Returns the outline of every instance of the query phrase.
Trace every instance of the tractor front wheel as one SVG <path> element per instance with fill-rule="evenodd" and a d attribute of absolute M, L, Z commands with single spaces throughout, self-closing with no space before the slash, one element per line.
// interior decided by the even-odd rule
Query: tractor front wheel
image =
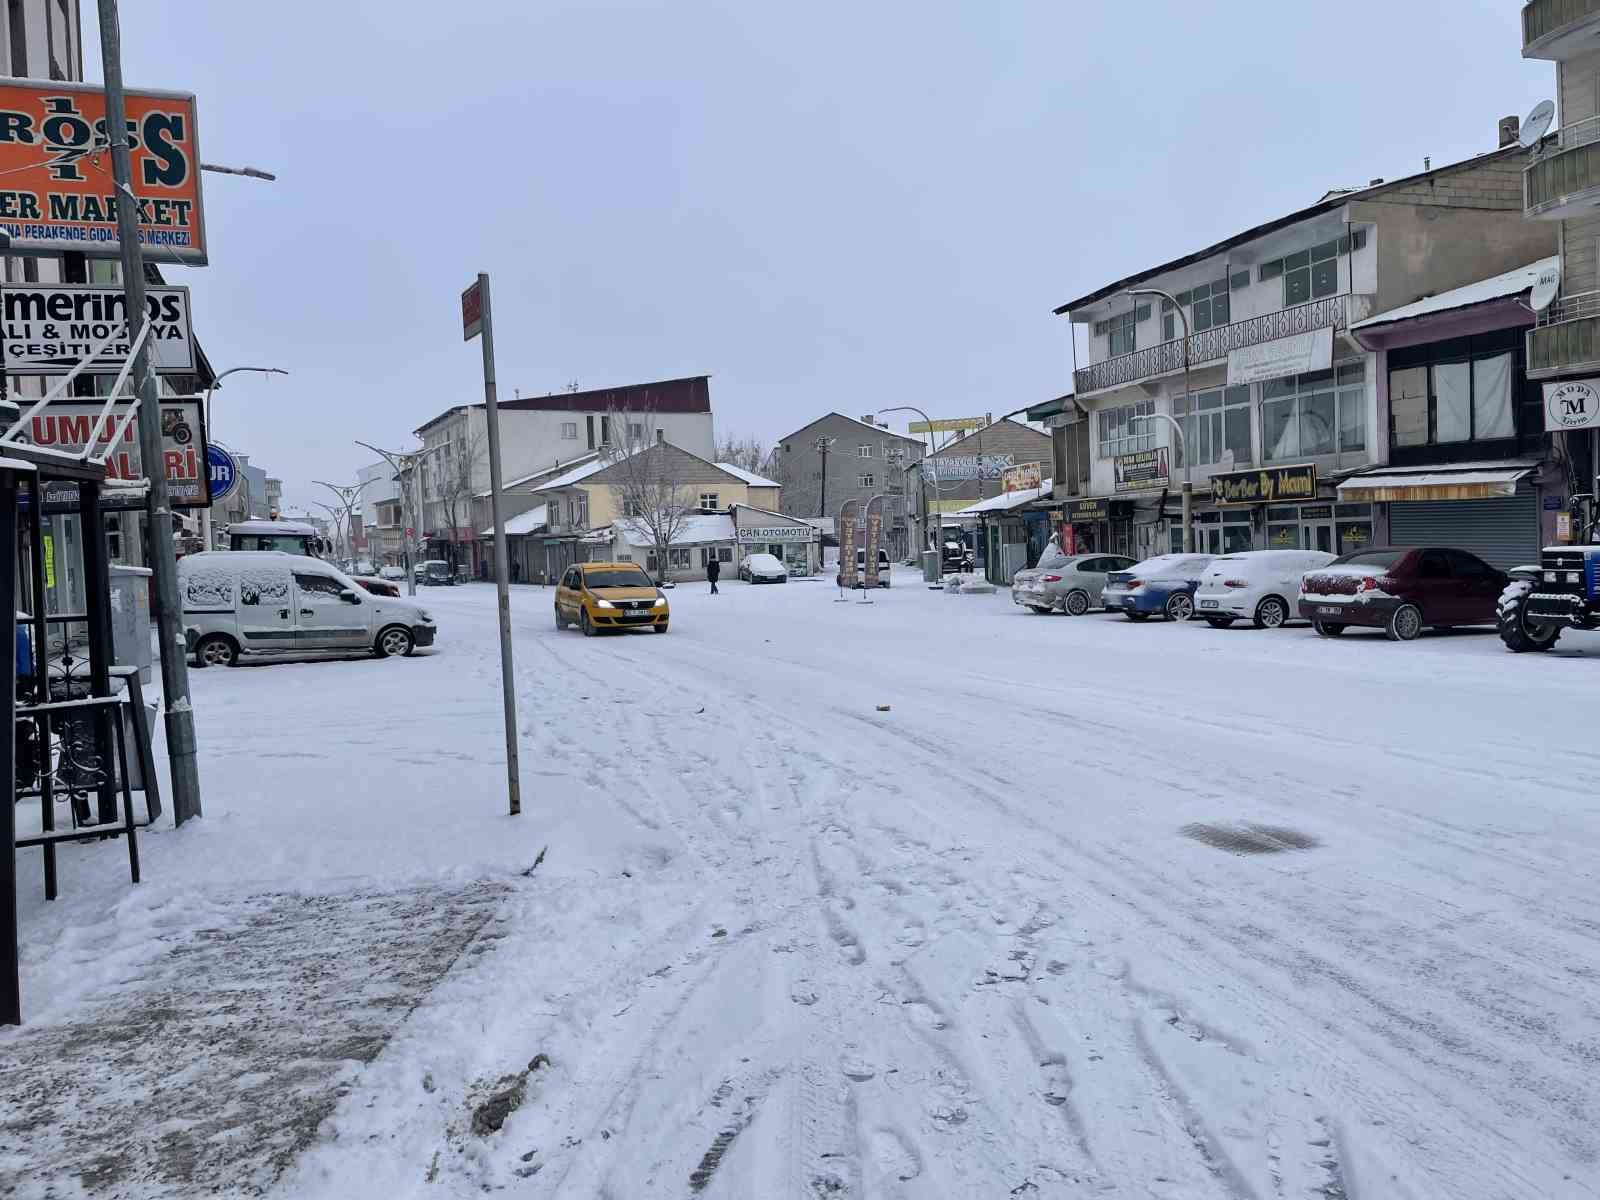
<path fill-rule="evenodd" d="M 1534 583 L 1524 580 L 1515 580 L 1502 593 L 1497 605 L 1497 628 L 1502 641 L 1511 651 L 1519 653 L 1548 651 L 1556 642 L 1562 630 L 1562 625 L 1530 619 L 1526 612 L 1527 603 L 1534 589 Z"/>

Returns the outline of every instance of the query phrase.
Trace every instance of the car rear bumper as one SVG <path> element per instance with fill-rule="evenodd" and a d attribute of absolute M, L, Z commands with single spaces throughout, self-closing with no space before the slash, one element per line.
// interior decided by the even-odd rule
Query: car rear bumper
<path fill-rule="evenodd" d="M 1358 601 L 1345 597 L 1311 595 L 1300 597 L 1297 607 L 1300 617 L 1308 621 L 1369 627 L 1384 627 L 1393 613 L 1405 601 L 1394 597 L 1375 598 Z"/>
<path fill-rule="evenodd" d="M 1108 611 L 1129 611 L 1147 613 L 1156 613 L 1162 610 L 1169 593 L 1150 594 L 1145 592 L 1131 594 L 1108 589 L 1103 592 L 1102 601 L 1104 608 Z"/>
<path fill-rule="evenodd" d="M 1234 592 L 1214 593 L 1208 592 L 1197 592 L 1194 597 L 1196 614 L 1202 618 L 1210 615 L 1245 616 L 1253 615 L 1255 603 L 1248 593 Z"/>
<path fill-rule="evenodd" d="M 1022 606 L 1052 608 L 1058 607 L 1060 603 L 1059 599 L 1043 589 L 1013 587 L 1011 593 L 1014 604 Z"/>

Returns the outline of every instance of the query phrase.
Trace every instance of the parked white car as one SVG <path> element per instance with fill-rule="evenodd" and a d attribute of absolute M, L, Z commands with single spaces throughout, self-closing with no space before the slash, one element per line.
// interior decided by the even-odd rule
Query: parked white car
<path fill-rule="evenodd" d="M 1335 554 L 1305 550 L 1268 550 L 1236 553 L 1215 558 L 1203 575 L 1194 598 L 1195 614 L 1214 627 L 1225 627 L 1240 619 L 1251 620 L 1257 629 L 1278 628 L 1294 616 L 1302 575 L 1334 562 Z"/>
<path fill-rule="evenodd" d="M 788 573 L 783 563 L 775 555 L 762 552 L 746 555 L 740 564 L 738 574 L 741 579 L 751 583 L 783 583 L 787 581 Z"/>
<path fill-rule="evenodd" d="M 369 651 L 380 657 L 411 654 L 416 647 L 432 645 L 437 628 L 430 614 L 414 601 L 371 594 L 342 572 L 320 559 L 277 552 L 229 552 L 194 553 L 179 561 L 179 579 L 187 648 L 197 666 L 236 665 L 241 656 L 266 653 L 341 651 Z"/>

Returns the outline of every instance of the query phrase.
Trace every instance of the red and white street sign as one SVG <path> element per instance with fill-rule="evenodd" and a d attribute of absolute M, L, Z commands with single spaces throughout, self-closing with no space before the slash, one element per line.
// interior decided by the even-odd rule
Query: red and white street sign
<path fill-rule="evenodd" d="M 476 281 L 463 292 L 461 297 L 463 326 L 463 341 L 469 341 L 480 334 L 482 326 L 482 302 L 481 283 Z"/>

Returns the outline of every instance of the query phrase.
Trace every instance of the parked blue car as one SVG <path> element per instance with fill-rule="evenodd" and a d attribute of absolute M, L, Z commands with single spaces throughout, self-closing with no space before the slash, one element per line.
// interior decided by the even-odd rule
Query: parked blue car
<path fill-rule="evenodd" d="M 1213 556 L 1192 554 L 1168 554 L 1149 558 L 1126 570 L 1109 573 L 1103 593 L 1104 608 L 1111 612 L 1120 611 L 1132 621 L 1142 621 L 1153 615 L 1162 614 L 1169 620 L 1186 621 L 1193 615 L 1195 591 Z"/>

